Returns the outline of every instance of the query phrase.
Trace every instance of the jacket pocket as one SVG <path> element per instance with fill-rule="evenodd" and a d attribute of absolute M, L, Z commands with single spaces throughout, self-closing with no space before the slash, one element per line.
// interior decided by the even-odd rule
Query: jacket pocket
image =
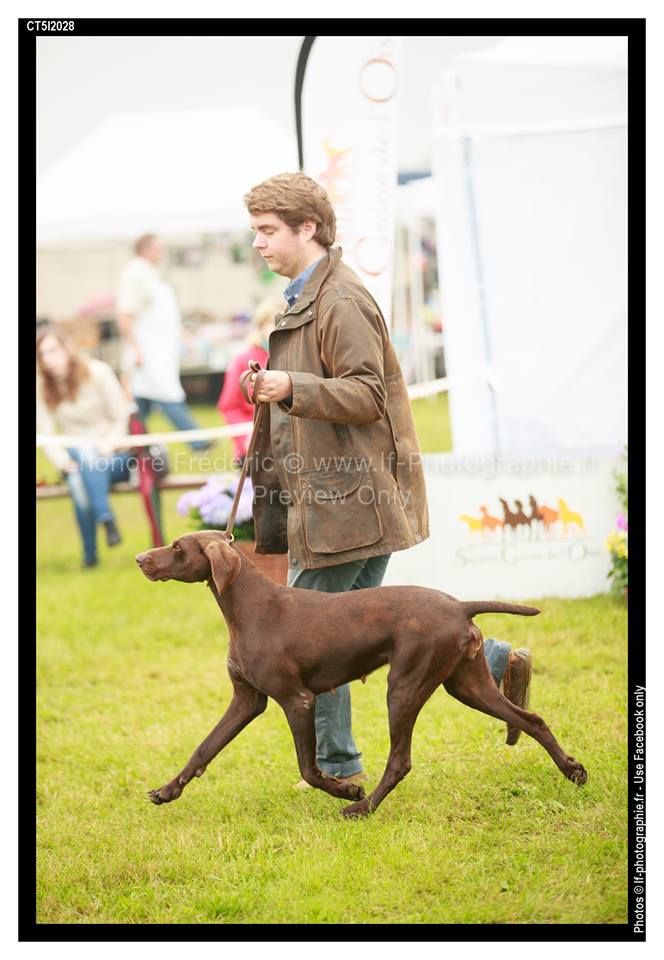
<path fill-rule="evenodd" d="M 376 494 L 370 470 L 366 468 L 321 472 L 301 475 L 304 529 L 307 546 L 312 553 L 325 554 L 343 552 L 374 544 L 383 536 L 382 525 L 376 502 Z"/>

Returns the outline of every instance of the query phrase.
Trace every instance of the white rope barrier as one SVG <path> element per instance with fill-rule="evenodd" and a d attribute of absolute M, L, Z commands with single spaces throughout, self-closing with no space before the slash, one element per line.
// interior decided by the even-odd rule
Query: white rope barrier
<path fill-rule="evenodd" d="M 450 389 L 450 378 L 446 377 L 419 384 L 415 384 L 408 386 L 408 394 L 411 401 L 446 392 Z M 459 383 L 461 379 L 454 379 L 454 386 Z"/>
<path fill-rule="evenodd" d="M 186 443 L 199 440 L 212 440 L 247 435 L 251 432 L 253 425 L 252 421 L 230 425 L 181 431 L 129 435 L 113 439 L 113 444 L 116 449 L 131 447 L 149 446 L 153 444 Z M 461 378 L 439 378 L 425 383 L 409 385 L 408 392 L 410 400 L 420 399 L 447 391 L 452 387 L 473 378 L 468 376 Z M 95 437 L 70 436 L 59 434 L 55 435 L 36 433 L 36 447 L 85 447 L 94 444 Z"/>
<path fill-rule="evenodd" d="M 148 446 L 154 444 L 165 444 L 177 442 L 189 442 L 199 440 L 219 439 L 229 437 L 247 435 L 252 431 L 253 423 L 249 421 L 232 425 L 171 432 L 136 434 L 112 439 L 116 448 Z M 95 437 L 87 437 L 63 435 L 42 434 L 38 433 L 36 437 L 36 447 L 85 447 L 94 444 Z"/>

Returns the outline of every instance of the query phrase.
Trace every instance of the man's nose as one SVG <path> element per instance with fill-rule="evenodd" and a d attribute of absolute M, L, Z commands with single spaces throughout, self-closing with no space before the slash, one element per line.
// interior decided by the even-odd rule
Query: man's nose
<path fill-rule="evenodd" d="M 257 234 L 254 239 L 253 243 L 253 247 L 257 249 L 263 248 L 266 243 L 265 238 L 264 238 Z"/>

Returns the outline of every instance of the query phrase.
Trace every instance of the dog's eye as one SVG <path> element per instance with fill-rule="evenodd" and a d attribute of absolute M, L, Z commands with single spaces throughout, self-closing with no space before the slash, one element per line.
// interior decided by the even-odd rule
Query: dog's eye
<path fill-rule="evenodd" d="M 179 551 L 181 550 L 181 546 L 177 542 L 173 544 L 173 550 L 175 551 Z"/>

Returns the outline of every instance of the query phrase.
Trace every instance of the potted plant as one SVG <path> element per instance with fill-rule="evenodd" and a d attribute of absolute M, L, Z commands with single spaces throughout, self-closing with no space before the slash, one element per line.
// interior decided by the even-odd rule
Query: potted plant
<path fill-rule="evenodd" d="M 623 511 L 616 517 L 615 526 L 605 541 L 605 545 L 611 556 L 611 568 L 608 574 L 611 584 L 612 592 L 623 595 L 627 600 L 628 592 L 628 546 L 627 493 L 628 489 L 626 471 L 615 470 L 614 474 L 617 495 Z"/>
<path fill-rule="evenodd" d="M 225 530 L 227 525 L 239 482 L 239 475 L 218 475 L 210 478 L 204 486 L 196 490 L 186 492 L 180 498 L 177 505 L 178 514 L 189 517 L 193 530 Z M 237 548 L 248 557 L 264 574 L 282 585 L 286 584 L 288 563 L 286 554 L 272 555 L 255 553 L 255 536 L 253 516 L 253 489 L 250 479 L 246 477 L 238 505 L 233 532 Z"/>

